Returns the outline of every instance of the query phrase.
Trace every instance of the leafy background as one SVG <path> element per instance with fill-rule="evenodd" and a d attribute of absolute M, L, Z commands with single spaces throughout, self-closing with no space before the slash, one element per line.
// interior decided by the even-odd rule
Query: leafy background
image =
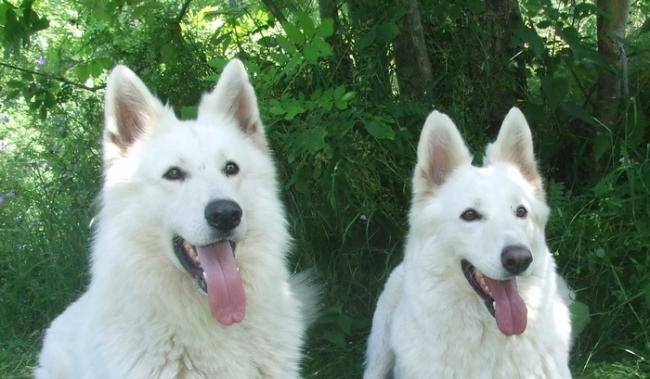
<path fill-rule="evenodd" d="M 572 311 L 577 336 L 570 362 L 575 377 L 648 377 L 650 373 L 650 151 L 647 121 L 650 114 L 650 2 L 632 1 L 624 36 L 615 38 L 629 60 L 624 71 L 615 67 L 598 53 L 597 20 L 609 14 L 589 1 L 522 0 L 514 2 L 515 23 L 496 18 L 492 1 L 393 0 L 223 1 L 80 0 L 76 1 L 0 0 L 0 40 L 4 51 L 0 63 L 0 354 L 0 377 L 28 377 L 33 368 L 45 326 L 82 292 L 88 281 L 88 252 L 95 197 L 101 184 L 100 158 L 103 94 L 107 72 L 118 62 L 132 67 L 158 96 L 172 104 L 179 117 L 193 117 L 200 94 L 213 86 L 226 61 L 234 56 L 244 60 L 260 100 L 263 117 L 279 168 L 283 194 L 295 240 L 291 263 L 294 270 L 315 267 L 324 286 L 324 311 L 310 331 L 303 373 L 308 378 L 360 378 L 365 344 L 376 299 L 391 269 L 401 260 L 417 138 L 425 116 L 433 108 L 451 114 L 478 157 L 484 144 L 495 136 L 500 120 L 514 103 L 522 108 L 532 125 L 538 157 L 547 180 L 548 198 L 553 210 L 547 233 L 560 270 L 577 296 Z M 399 48 L 409 34 L 408 5 L 417 4 L 432 81 L 426 81 L 404 68 L 412 56 Z M 598 96 L 599 80 L 608 74 L 623 77 L 628 90 L 605 122 Z"/>

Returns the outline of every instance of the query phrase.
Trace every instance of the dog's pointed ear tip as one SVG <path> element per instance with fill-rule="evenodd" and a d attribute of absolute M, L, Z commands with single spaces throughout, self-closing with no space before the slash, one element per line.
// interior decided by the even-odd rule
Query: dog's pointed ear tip
<path fill-rule="evenodd" d="M 243 61 L 238 58 L 232 58 L 227 64 L 227 66 L 230 66 L 242 69 L 246 68 L 245 67 L 243 63 Z"/>
<path fill-rule="evenodd" d="M 504 121 L 513 121 L 517 124 L 522 125 L 527 125 L 527 121 L 525 116 L 521 109 L 515 106 L 513 106 L 506 115 Z"/>
<path fill-rule="evenodd" d="M 523 115 L 523 113 L 520 108 L 516 106 L 512 106 L 509 110 L 508 114 L 519 114 Z"/>
<path fill-rule="evenodd" d="M 430 112 L 428 116 L 427 115 L 426 123 L 432 123 L 449 119 L 448 115 L 437 110 L 432 110 L 434 111 Z"/>
<path fill-rule="evenodd" d="M 121 93 L 128 88 L 136 88 L 140 90 L 144 87 L 148 92 L 148 89 L 139 77 L 131 69 L 124 65 L 118 64 L 111 71 L 107 79 L 106 90 L 105 96 L 108 99 Z"/>
<path fill-rule="evenodd" d="M 130 68 L 125 65 L 117 64 L 111 71 L 108 78 L 108 84 L 113 83 L 121 79 L 130 79 L 136 77 L 136 75 Z"/>
<path fill-rule="evenodd" d="M 248 76 L 247 71 L 244 64 L 241 60 L 237 58 L 233 58 L 226 64 L 223 70 L 222 75 L 226 75 L 230 77 L 239 77 L 248 80 Z"/>
<path fill-rule="evenodd" d="M 432 130 L 444 128 L 444 129 L 455 128 L 455 125 L 451 119 L 447 114 L 434 110 L 427 117 L 425 121 L 423 129 L 428 130 Z"/>

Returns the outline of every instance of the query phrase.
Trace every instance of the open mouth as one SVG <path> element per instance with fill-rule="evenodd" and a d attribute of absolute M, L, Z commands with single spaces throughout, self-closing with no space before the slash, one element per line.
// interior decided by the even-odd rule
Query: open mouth
<path fill-rule="evenodd" d="M 200 290 L 207 294 L 212 316 L 223 325 L 229 325 L 242 321 L 244 317 L 246 304 L 244 289 L 235 257 L 236 242 L 228 240 L 220 240 L 204 246 L 195 246 L 178 236 L 173 239 L 174 252 L 184 269 L 195 279 Z"/>
<path fill-rule="evenodd" d="M 182 238 L 177 236 L 173 239 L 174 251 L 180 263 L 197 281 L 197 285 L 206 295 L 208 291 L 206 281 L 207 276 L 201 265 L 196 247 L 190 244 Z M 236 257 L 235 253 L 236 245 L 234 241 L 227 241 L 230 245 L 234 259 Z"/>
<path fill-rule="evenodd" d="M 526 328 L 527 320 L 527 308 L 517 289 L 516 279 L 514 277 L 504 280 L 498 280 L 490 278 L 484 275 L 469 262 L 463 259 L 461 262 L 461 268 L 465 277 L 470 285 L 483 301 L 489 313 L 496 319 L 497 325 L 501 332 L 507 336 L 522 334 Z"/>

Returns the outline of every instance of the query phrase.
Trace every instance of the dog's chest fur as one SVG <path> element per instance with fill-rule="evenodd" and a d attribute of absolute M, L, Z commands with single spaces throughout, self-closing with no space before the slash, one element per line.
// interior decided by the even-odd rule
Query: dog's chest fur
<path fill-rule="evenodd" d="M 94 324 L 104 324 L 108 330 L 96 338 L 95 343 L 104 351 L 106 360 L 114 361 L 109 367 L 122 367 L 128 377 L 185 378 L 234 377 L 250 378 L 281 377 L 281 373 L 273 370 L 286 369 L 288 373 L 297 368 L 288 368 L 299 358 L 299 341 L 302 330 L 296 300 L 286 291 L 282 291 L 283 280 L 272 283 L 275 278 L 266 277 L 263 272 L 251 272 L 245 277 L 254 277 L 255 281 L 267 284 L 259 287 L 246 280 L 248 310 L 245 320 L 237 325 L 223 327 L 212 318 L 207 307 L 207 297 L 199 293 L 193 282 L 187 280 L 185 272 L 176 272 L 172 268 L 159 278 L 149 299 L 142 293 L 123 294 L 126 301 L 92 317 Z M 114 283 L 110 290 L 119 293 Z M 122 291 L 129 287 L 121 286 Z"/>
<path fill-rule="evenodd" d="M 391 329 L 391 346 L 396 356 L 394 378 L 426 378 L 430 377 L 461 378 L 569 378 L 566 359 L 569 347 L 568 334 L 562 327 L 568 324 L 568 312 L 558 295 L 551 296 L 537 308 L 529 309 L 530 315 L 526 331 L 520 336 L 505 336 L 497 329 L 495 320 L 488 314 L 483 304 L 471 298 L 475 294 L 463 291 L 458 293 L 430 293 L 426 301 L 422 301 L 422 291 L 418 295 L 407 292 L 422 283 L 410 286 L 406 277 L 405 295 L 395 311 Z M 446 308 L 436 307 L 436 305 L 447 304 Z"/>

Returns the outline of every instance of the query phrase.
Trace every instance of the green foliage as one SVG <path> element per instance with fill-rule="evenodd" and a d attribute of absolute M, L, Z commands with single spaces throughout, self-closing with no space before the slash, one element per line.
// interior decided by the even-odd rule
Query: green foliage
<path fill-rule="evenodd" d="M 3 0 L 0 4 L 0 38 L 5 48 L 5 56 L 14 51 L 18 51 L 22 45 L 26 45 L 28 43 L 30 36 L 48 27 L 49 23 L 47 19 L 38 15 L 33 9 L 34 0 L 24 0 L 19 7 L 13 6 L 10 2 Z"/>
<path fill-rule="evenodd" d="M 420 0 L 420 11 L 435 78 L 434 97 L 428 101 L 405 101 L 399 94 L 392 44 L 398 35 L 403 6 L 390 0 L 342 2 L 337 20 L 319 18 L 314 4 L 282 7 L 286 21 L 279 23 L 261 3 L 190 1 L 188 9 L 173 1 L 1 1 L 0 6 L 0 38 L 6 55 L 0 69 L 0 229 L 0 335 L 0 377 L 25 377 L 33 364 L 43 327 L 82 291 L 87 280 L 87 249 L 91 232 L 92 202 L 100 186 L 100 146 L 103 88 L 107 72 L 117 63 L 127 64 L 183 118 L 194 118 L 200 93 L 211 89 L 228 59 L 236 56 L 244 60 L 260 100 L 262 115 L 275 154 L 295 242 L 292 264 L 298 269 L 316 266 L 325 287 L 323 314 L 311 329 L 304 371 L 306 378 L 360 377 L 364 349 L 376 300 L 389 273 L 401 259 L 417 137 L 427 113 L 434 107 L 450 114 L 474 148 L 494 138 L 499 123 L 513 102 L 522 107 L 533 127 L 537 150 L 548 184 L 548 198 L 554 210 L 546 233 L 562 273 L 578 298 L 572 309 L 576 339 L 572 360 L 574 375 L 590 377 L 647 377 L 650 354 L 650 187 L 650 153 L 647 121 L 650 114 L 650 93 L 648 5 L 634 2 L 625 48 L 630 59 L 628 71 L 630 99 L 621 108 L 621 123 L 607 127 L 595 117 L 595 81 L 609 68 L 597 54 L 595 16 L 600 11 L 589 1 L 520 0 L 521 20 L 509 33 L 506 59 L 492 57 L 492 34 L 498 32 L 483 1 Z"/>

